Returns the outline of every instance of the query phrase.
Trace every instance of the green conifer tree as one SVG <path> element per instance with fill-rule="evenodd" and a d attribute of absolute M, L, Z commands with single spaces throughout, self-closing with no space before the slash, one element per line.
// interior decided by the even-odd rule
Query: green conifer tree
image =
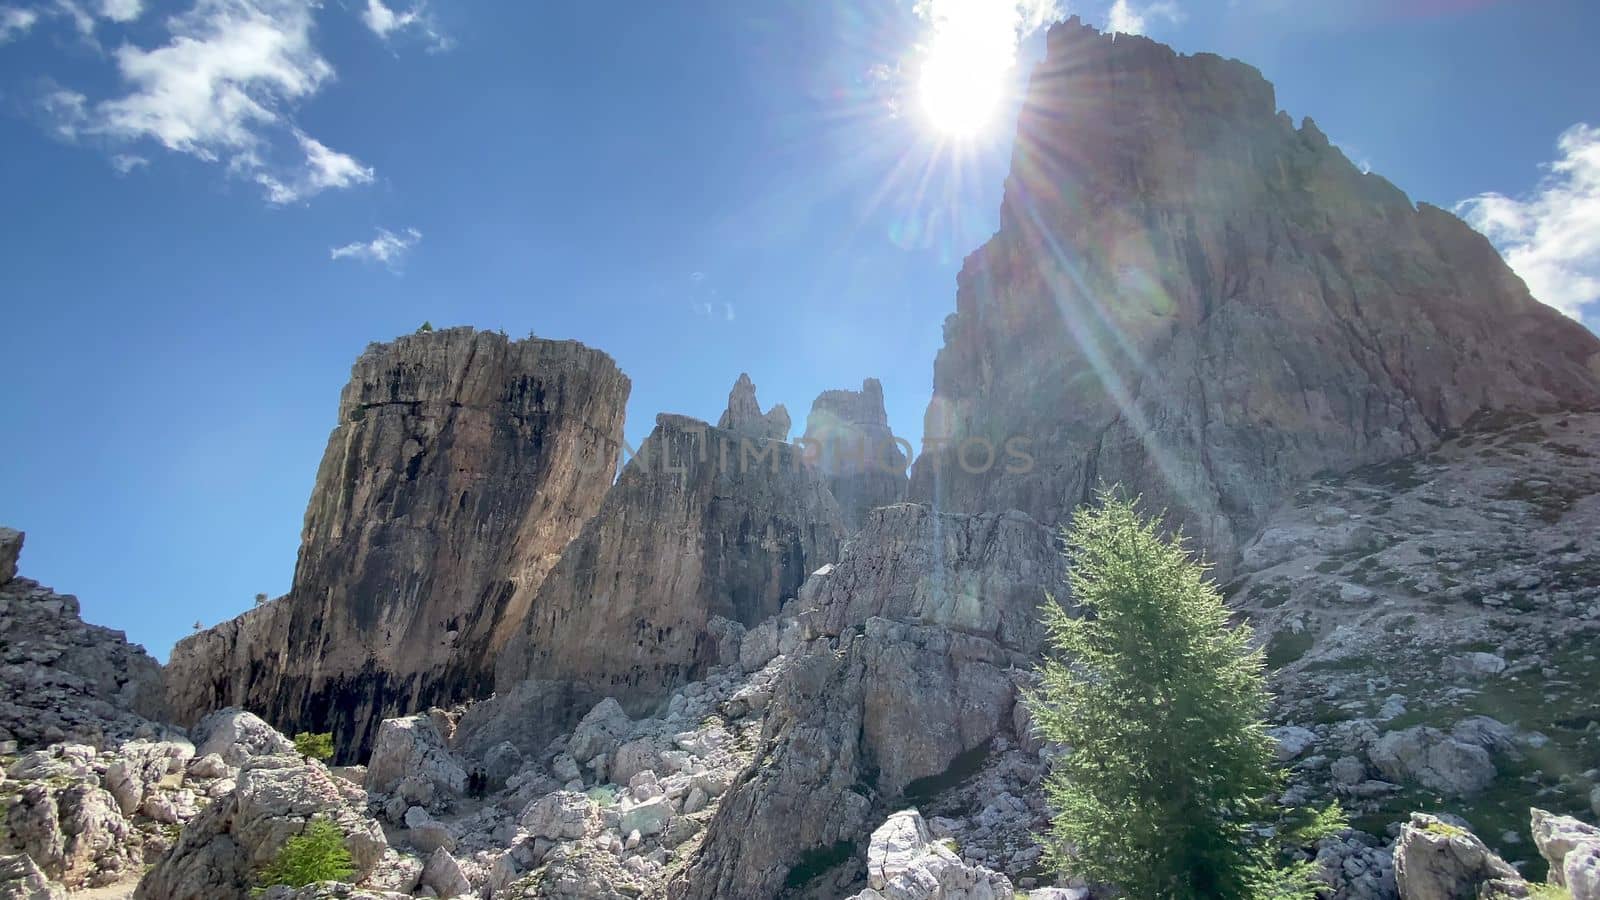
<path fill-rule="evenodd" d="M 296 751 L 306 757 L 325 762 L 333 757 L 334 753 L 333 741 L 331 732 L 321 733 L 301 732 L 294 736 L 293 741 Z"/>
<path fill-rule="evenodd" d="M 309 822 L 300 834 L 289 837 L 277 855 L 258 875 L 258 890 L 278 885 L 297 888 L 323 881 L 347 881 L 356 874 L 353 858 L 344 844 L 345 836 L 336 824 L 326 819 L 318 818 Z"/>
<path fill-rule="evenodd" d="M 1097 507 L 1079 509 L 1065 536 L 1075 614 L 1052 600 L 1044 607 L 1049 647 L 1039 688 L 1026 697 L 1039 735 L 1070 748 L 1055 764 L 1044 785 L 1054 816 L 1043 839 L 1049 863 L 1145 900 L 1285 900 L 1315 897 L 1318 883 L 1313 862 L 1284 863 L 1286 848 L 1311 842 L 1344 826 L 1338 808 L 1285 815 L 1271 804 L 1285 783 L 1264 718 L 1268 703 L 1262 653 L 1252 647 L 1248 626 L 1230 627 L 1224 602 L 1202 566 L 1185 552 L 1181 539 L 1165 539 L 1155 521 L 1141 517 L 1134 501 L 1103 491 Z"/>

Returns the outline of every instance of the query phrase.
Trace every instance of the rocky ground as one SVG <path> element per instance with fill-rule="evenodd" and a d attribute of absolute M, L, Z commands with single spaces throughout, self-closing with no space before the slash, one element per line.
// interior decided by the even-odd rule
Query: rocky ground
<path fill-rule="evenodd" d="M 1600 415 L 1503 418 L 1479 422 L 1426 457 L 1317 481 L 1302 489 L 1244 552 L 1244 573 L 1227 588 L 1263 637 L 1274 676 L 1285 757 L 1302 783 L 1294 798 L 1336 796 L 1362 831 L 1391 838 L 1411 810 L 1452 811 L 1508 859 L 1536 875 L 1544 865 L 1522 832 L 1529 802 L 1567 814 L 1600 815 L 1600 641 L 1600 481 Z"/>
<path fill-rule="evenodd" d="M 133 896 L 146 900 L 249 897 L 258 869 L 315 816 L 338 822 L 359 870 L 353 883 L 265 893 L 276 900 L 425 897 L 682 898 L 729 896 L 897 898 L 1089 898 L 1093 888 L 1044 870 L 1033 834 L 1048 822 L 1038 783 L 1061 748 L 1038 743 L 1016 698 L 1039 644 L 1034 609 L 1062 574 L 1051 533 L 1021 514 L 954 516 L 904 504 L 875 510 L 835 564 L 814 573 L 777 616 L 750 627 L 714 618 L 706 673 L 640 716 L 607 698 L 552 740 L 545 715 L 550 685 L 532 680 L 484 701 L 383 721 L 366 766 L 332 767 L 299 756 L 284 736 L 242 710 L 222 710 L 183 733 L 140 716 L 138 675 L 149 661 L 112 632 L 81 624 L 71 601 L 18 577 L 4 583 L 8 695 L 0 851 L 0 897 Z M 1581 899 L 1600 844 L 1586 824 L 1599 810 L 1594 632 L 1600 629 L 1600 551 L 1589 537 L 1600 520 L 1600 414 L 1480 422 L 1423 459 L 1314 481 L 1268 520 L 1225 592 L 1256 628 L 1274 668 L 1280 755 L 1295 777 L 1285 803 L 1340 799 L 1357 827 L 1317 848 L 1334 898 L 1528 896 L 1523 879 L 1565 881 Z"/>

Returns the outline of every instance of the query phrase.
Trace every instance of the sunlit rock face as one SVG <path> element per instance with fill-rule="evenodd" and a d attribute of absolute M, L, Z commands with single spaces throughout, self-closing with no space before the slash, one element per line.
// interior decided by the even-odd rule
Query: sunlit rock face
<path fill-rule="evenodd" d="M 288 596 L 178 644 L 172 655 L 167 681 L 175 715 L 186 724 L 212 708 L 235 704 L 259 713 L 285 731 L 332 729 L 342 759 L 361 754 L 381 718 L 489 692 L 495 656 L 527 613 L 532 596 L 584 521 L 597 511 L 615 472 L 629 382 L 607 355 L 572 341 L 508 340 L 504 335 L 461 328 L 409 336 L 369 347 L 353 368 L 309 503 L 293 587 Z"/>
<path fill-rule="evenodd" d="M 898 442 L 889 427 L 881 383 L 875 378 L 864 380 L 861 390 L 827 390 L 817 397 L 807 418 L 802 444 L 834 495 L 851 530 L 859 529 L 871 509 L 896 503 L 905 499 L 909 447 Z"/>
<path fill-rule="evenodd" d="M 1447 211 L 1412 203 L 1386 179 L 1359 171 L 1308 119 L 1298 129 L 1276 106 L 1273 87 L 1251 66 L 1205 53 L 1186 57 L 1143 37 L 1103 35 L 1074 20 L 1051 29 L 1046 59 L 1032 75 L 996 236 L 968 258 L 959 276 L 956 313 L 947 320 L 924 433 L 946 445 L 918 458 L 909 496 L 960 512 L 1019 508 L 1045 523 L 1059 522 L 1101 482 L 1128 484 L 1196 536 L 1225 568 L 1266 511 L 1306 476 L 1419 453 L 1480 410 L 1537 410 L 1594 406 L 1600 399 L 1600 340 L 1535 300 L 1487 241 Z"/>
<path fill-rule="evenodd" d="M 716 616 L 749 627 L 776 614 L 811 571 L 835 560 L 845 532 L 837 505 L 819 476 L 803 463 L 799 448 L 768 436 L 775 430 L 719 428 L 688 417 L 664 414 L 626 467 L 598 513 L 570 545 L 542 587 L 517 637 L 498 661 L 497 687 L 508 692 L 526 678 L 565 680 L 579 687 L 583 697 L 613 696 L 633 713 L 642 713 L 677 686 L 701 675 L 716 659 L 718 637 L 708 626 Z M 736 387 L 725 420 L 736 427 L 762 420 L 753 392 Z"/>

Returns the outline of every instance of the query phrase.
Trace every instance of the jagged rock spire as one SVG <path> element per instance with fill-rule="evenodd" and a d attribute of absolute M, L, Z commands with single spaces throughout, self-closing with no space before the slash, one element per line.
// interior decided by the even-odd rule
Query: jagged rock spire
<path fill-rule="evenodd" d="M 791 424 L 790 416 L 783 404 L 776 404 L 768 413 L 762 414 L 756 395 L 756 387 L 747 372 L 741 374 L 729 394 L 728 407 L 718 421 L 718 427 L 754 437 L 767 439 L 786 440 Z"/>

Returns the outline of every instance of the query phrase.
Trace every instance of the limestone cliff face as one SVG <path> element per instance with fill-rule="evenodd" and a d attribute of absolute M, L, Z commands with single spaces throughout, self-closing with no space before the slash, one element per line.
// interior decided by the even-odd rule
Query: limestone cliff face
<path fill-rule="evenodd" d="M 497 688 L 508 692 L 526 677 L 570 681 L 593 696 L 611 695 L 635 713 L 650 707 L 672 688 L 698 675 L 716 659 L 716 638 L 706 626 L 716 616 L 751 626 L 777 613 L 810 572 L 835 559 L 845 531 L 836 503 L 818 476 L 803 464 L 796 446 L 760 436 L 767 431 L 722 429 L 684 416 L 662 415 L 601 506 L 545 581 L 518 636 L 498 663 Z M 756 417 L 723 416 L 735 426 L 762 418 Z"/>
<path fill-rule="evenodd" d="M 873 510 L 837 565 L 810 577 L 801 595 L 799 617 L 810 640 L 772 687 L 772 701 L 754 755 L 761 762 L 746 769 L 724 797 L 696 857 L 674 881 L 668 895 L 676 898 L 777 897 L 809 860 L 862 840 L 875 814 L 905 807 L 907 790 L 919 780 L 947 773 L 962 755 L 978 752 L 1002 736 L 1015 736 L 1014 709 L 1018 681 L 1030 667 L 1041 638 L 1036 611 L 1050 593 L 1062 594 L 1063 562 L 1050 532 L 1019 512 L 971 516 L 936 513 L 923 505 L 905 504 Z"/>
<path fill-rule="evenodd" d="M 333 729 L 342 754 L 360 754 L 381 717 L 487 692 L 492 682 L 492 660 L 528 611 L 532 596 L 570 539 L 599 507 L 615 472 L 629 382 L 607 355 L 571 341 L 523 340 L 462 328 L 414 335 L 369 347 L 353 368 L 307 510 L 293 587 L 288 597 L 178 645 L 172 656 L 172 693 L 179 718 L 191 721 L 209 709 L 235 703 L 259 712 L 285 731 Z"/>
<path fill-rule="evenodd" d="M 1399 457 L 1427 449 L 1478 411 L 1590 407 L 1600 401 L 1600 340 L 1536 301 L 1486 240 L 1445 210 L 1413 204 L 1387 180 L 1360 172 L 1309 120 L 1298 129 L 1276 107 L 1272 86 L 1252 67 L 1208 54 L 1185 56 L 1143 37 L 1103 35 L 1073 20 L 1050 30 L 1046 59 L 1034 73 L 1024 106 L 998 234 L 966 261 L 935 369 L 935 394 L 926 414 L 925 435 L 949 443 L 918 458 L 909 495 L 955 510 L 1023 509 L 1044 523 L 1060 522 L 1101 480 L 1128 484 L 1187 525 L 1225 566 L 1271 507 L 1306 476 Z M 1013 437 L 1031 461 L 1004 452 Z"/>
<path fill-rule="evenodd" d="M 861 527 L 869 510 L 905 500 L 909 446 L 901 447 L 889 427 L 881 383 L 877 379 L 867 378 L 860 391 L 830 390 L 818 395 L 807 418 L 802 443 L 834 495 L 852 531 Z"/>

